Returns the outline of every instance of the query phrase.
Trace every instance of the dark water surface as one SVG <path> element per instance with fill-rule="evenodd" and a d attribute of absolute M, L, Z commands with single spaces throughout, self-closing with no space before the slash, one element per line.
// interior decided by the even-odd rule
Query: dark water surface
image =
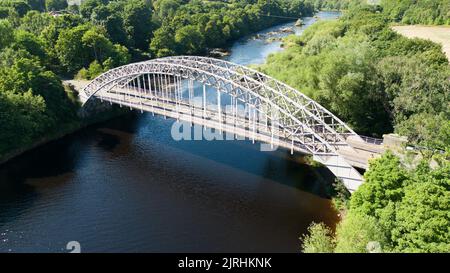
<path fill-rule="evenodd" d="M 67 252 L 66 245 L 69 241 L 79 241 L 83 252 L 298 252 L 300 245 L 298 238 L 312 221 L 322 221 L 333 227 L 338 218 L 324 192 L 324 178 L 328 180 L 328 174 L 301 163 L 301 155 L 290 156 L 288 151 L 260 152 L 259 145 L 246 141 L 176 141 L 172 139 L 170 130 L 174 120 L 148 114 L 131 114 L 91 127 L 27 153 L 0 167 L 0 252 Z M 242 64 L 259 63 L 271 52 L 280 50 L 278 42 L 268 44 L 262 40 L 247 38 L 235 43 L 230 60 Z M 335 18 L 337 13 L 319 13 L 320 18 Z M 266 33 L 285 26 L 285 24 L 261 33 Z M 305 18 L 308 26 L 315 18 Z"/>

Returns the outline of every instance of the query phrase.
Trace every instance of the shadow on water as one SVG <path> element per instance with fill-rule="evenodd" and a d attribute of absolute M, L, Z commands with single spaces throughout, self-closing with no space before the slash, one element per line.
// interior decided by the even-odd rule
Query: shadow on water
<path fill-rule="evenodd" d="M 0 212 L 0 226 L 2 222 L 2 216 L 6 215 L 10 221 L 10 216 L 20 216 L 20 211 L 33 206 L 33 200 L 39 198 L 39 194 L 36 190 L 37 187 L 54 187 L 61 186 L 72 180 L 73 174 L 84 159 L 85 154 L 91 145 L 96 145 L 106 151 L 112 150 L 118 145 L 125 141 L 116 136 L 98 131 L 98 128 L 111 125 L 113 126 L 119 122 L 122 126 L 121 130 L 130 133 L 137 131 L 138 121 L 135 114 L 131 113 L 126 115 L 102 124 L 90 126 L 84 130 L 78 131 L 72 134 L 26 152 L 4 164 L 0 165 L 0 204 L 5 204 Z M 127 123 L 127 127 L 122 125 Z M 48 182 L 53 180 L 53 184 Z"/>
<path fill-rule="evenodd" d="M 306 156 L 298 153 L 291 155 L 289 150 L 280 148 L 272 152 L 263 152 L 259 150 L 259 143 L 252 144 L 250 140 L 240 141 L 231 141 L 225 140 L 217 141 L 174 141 L 170 133 L 171 125 L 176 121 L 172 119 L 165 119 L 160 116 L 153 116 L 149 114 L 140 114 L 135 112 L 127 116 L 110 121 L 101 126 L 98 132 L 101 136 L 98 146 L 110 152 L 117 149 L 114 153 L 109 153 L 113 156 L 120 154 L 130 153 L 138 157 L 138 161 L 144 165 L 163 155 L 157 150 L 147 150 L 144 154 L 136 150 L 140 145 L 133 145 L 142 138 L 151 145 L 165 145 L 205 159 L 212 160 L 254 175 L 259 175 L 282 184 L 323 197 L 328 198 L 327 188 L 332 180 L 332 175 L 327 168 L 319 167 L 313 167 L 307 164 Z M 156 137 L 154 129 L 158 130 Z"/>

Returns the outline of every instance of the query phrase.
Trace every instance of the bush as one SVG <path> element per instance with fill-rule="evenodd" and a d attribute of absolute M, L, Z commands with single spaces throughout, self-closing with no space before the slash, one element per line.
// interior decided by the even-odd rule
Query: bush
<path fill-rule="evenodd" d="M 368 253 L 368 244 L 371 242 L 378 242 L 382 248 L 387 244 L 387 240 L 382 229 L 378 224 L 375 218 L 369 216 L 356 213 L 349 213 L 343 222 L 338 225 L 336 233 L 336 246 L 335 251 L 338 253 Z"/>
<path fill-rule="evenodd" d="M 302 253 L 333 253 L 335 245 L 333 239 L 331 230 L 323 223 L 312 223 L 308 228 L 308 234 L 301 237 L 302 243 Z"/>

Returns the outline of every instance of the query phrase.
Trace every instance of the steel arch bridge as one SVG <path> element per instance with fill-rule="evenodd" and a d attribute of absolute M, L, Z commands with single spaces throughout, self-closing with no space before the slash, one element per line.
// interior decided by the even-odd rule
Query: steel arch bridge
<path fill-rule="evenodd" d="M 176 56 L 129 64 L 107 71 L 90 82 L 81 93 L 83 103 L 94 97 L 117 104 L 182 120 L 212 128 L 267 143 L 273 146 L 279 146 L 292 150 L 313 155 L 313 159 L 323 164 L 337 177 L 341 179 L 349 191 L 354 191 L 363 181 L 362 176 L 354 167 L 367 168 L 367 159 L 356 160 L 362 156 L 352 147 L 351 143 L 364 143 L 363 139 L 337 117 L 316 102 L 295 89 L 255 70 L 223 60 L 205 57 L 189 56 Z M 212 93 L 215 103 L 210 102 Z M 228 98 L 229 103 L 225 102 L 224 98 Z"/>

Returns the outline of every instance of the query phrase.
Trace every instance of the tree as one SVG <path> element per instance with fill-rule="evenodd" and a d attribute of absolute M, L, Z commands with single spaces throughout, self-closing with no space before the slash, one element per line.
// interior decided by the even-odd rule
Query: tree
<path fill-rule="evenodd" d="M 450 252 L 450 162 L 446 161 L 442 167 L 431 171 L 419 182 L 409 186 L 405 190 L 405 195 L 397 210 L 397 216 L 396 220 L 397 224 L 392 231 L 392 238 L 395 243 L 397 251 L 408 252 Z"/>
<path fill-rule="evenodd" d="M 19 94 L 8 92 L 0 91 L 0 154 L 4 154 L 14 148 L 20 147 L 28 144 L 37 137 L 39 137 L 48 128 L 49 120 L 45 113 L 46 109 L 44 99 L 39 96 L 35 96 L 29 91 Z"/>
<path fill-rule="evenodd" d="M 368 171 L 364 175 L 364 179 L 365 181 L 352 196 L 350 203 L 350 209 L 361 212 L 361 214 L 375 217 L 379 217 L 380 210 L 384 209 L 390 202 L 400 202 L 403 196 L 403 187 L 411 182 L 408 174 L 401 164 L 400 159 L 388 151 L 380 158 L 370 162 Z"/>
<path fill-rule="evenodd" d="M 321 223 L 312 223 L 308 228 L 308 235 L 301 236 L 302 244 L 302 253 L 333 253 L 335 246 L 331 231 L 325 224 Z"/>
<path fill-rule="evenodd" d="M 203 50 L 203 46 L 202 42 L 204 39 L 202 35 L 195 26 L 189 25 L 177 30 L 175 34 L 175 42 L 176 42 L 180 52 L 187 54 L 193 54 L 198 53 Z"/>
<path fill-rule="evenodd" d="M 176 11 L 182 4 L 181 0 L 159 0 L 154 3 L 154 5 L 155 9 L 160 20 L 169 20 L 174 17 Z"/>
<path fill-rule="evenodd" d="M 19 49 L 23 49 L 25 50 L 31 54 L 38 57 L 42 62 L 47 61 L 45 60 L 46 56 L 46 53 L 43 47 L 43 43 L 42 42 L 39 38 L 28 32 L 23 30 L 16 31 L 15 38 L 14 48 Z"/>
<path fill-rule="evenodd" d="M 396 125 L 396 131 L 400 134 L 407 137 L 409 142 L 412 144 L 423 148 L 423 154 L 429 152 L 429 156 L 432 156 L 435 151 L 444 150 L 450 146 L 450 113 L 441 113 L 437 115 L 426 113 L 419 113 L 411 116 L 406 120 Z"/>
<path fill-rule="evenodd" d="M 45 0 L 45 6 L 47 11 L 58 11 L 66 9 L 68 7 L 67 0 Z"/>
<path fill-rule="evenodd" d="M 88 54 L 90 53 L 86 51 L 84 46 L 82 42 L 82 38 L 85 33 L 90 27 L 87 25 L 81 25 L 74 28 L 62 30 L 55 46 L 55 49 L 59 60 L 67 72 L 73 73 L 89 63 L 89 59 Z"/>
<path fill-rule="evenodd" d="M 145 51 L 148 47 L 152 28 L 151 19 L 152 14 L 151 12 L 151 8 L 147 1 L 143 0 L 131 0 L 126 2 L 123 13 L 123 17 L 125 29 L 129 36 L 130 41 L 132 41 L 134 46 Z"/>
<path fill-rule="evenodd" d="M 110 14 L 106 19 L 103 24 L 105 27 L 107 31 L 108 35 L 113 43 L 117 43 L 123 45 L 128 45 L 129 41 L 128 40 L 127 34 L 124 28 L 124 25 L 123 20 L 119 15 L 115 14 Z"/>
<path fill-rule="evenodd" d="M 13 29 L 11 25 L 8 20 L 1 19 L 0 22 L 0 49 L 2 49 L 5 47 L 6 47 L 12 43 L 14 39 L 13 33 Z"/>
<path fill-rule="evenodd" d="M 153 52 L 156 57 L 163 57 L 176 54 L 176 52 L 174 48 L 175 44 L 175 39 L 174 35 L 169 27 L 163 25 L 163 26 L 155 31 L 153 39 L 151 40 L 150 47 L 151 51 Z"/>
<path fill-rule="evenodd" d="M 81 41 L 84 47 L 88 50 L 93 53 L 90 59 L 96 60 L 101 64 L 106 58 L 112 54 L 113 50 L 113 46 L 112 42 L 107 39 L 101 29 L 95 27 L 86 31 L 83 35 Z"/>
<path fill-rule="evenodd" d="M 31 8 L 29 4 L 26 1 L 22 0 L 2 0 L 0 3 L 0 7 L 5 7 L 10 8 L 20 17 L 24 16 L 27 12 L 31 10 Z M 12 14 L 10 10 L 10 15 Z"/>
<path fill-rule="evenodd" d="M 336 231 L 336 245 L 335 252 L 340 253 L 364 253 L 368 252 L 368 244 L 372 242 L 376 242 L 380 244 L 382 248 L 387 247 L 388 242 L 382 229 L 377 223 L 376 219 L 370 216 L 356 213 L 349 212 L 344 221 L 339 224 Z"/>
<path fill-rule="evenodd" d="M 34 34 L 35 35 L 40 35 L 44 28 L 48 26 L 51 22 L 52 18 L 49 14 L 46 13 L 42 13 L 35 10 L 33 10 L 29 12 L 22 18 L 22 22 L 19 28 Z"/>
<path fill-rule="evenodd" d="M 34 10 L 42 12 L 45 10 L 45 0 L 27 0 L 28 5 L 30 6 L 32 10 Z"/>
<path fill-rule="evenodd" d="M 107 2 L 107 0 L 86 0 L 82 2 L 79 8 L 79 11 L 82 17 L 86 19 L 90 19 L 92 13 L 95 9 L 97 7 L 105 5 Z"/>

